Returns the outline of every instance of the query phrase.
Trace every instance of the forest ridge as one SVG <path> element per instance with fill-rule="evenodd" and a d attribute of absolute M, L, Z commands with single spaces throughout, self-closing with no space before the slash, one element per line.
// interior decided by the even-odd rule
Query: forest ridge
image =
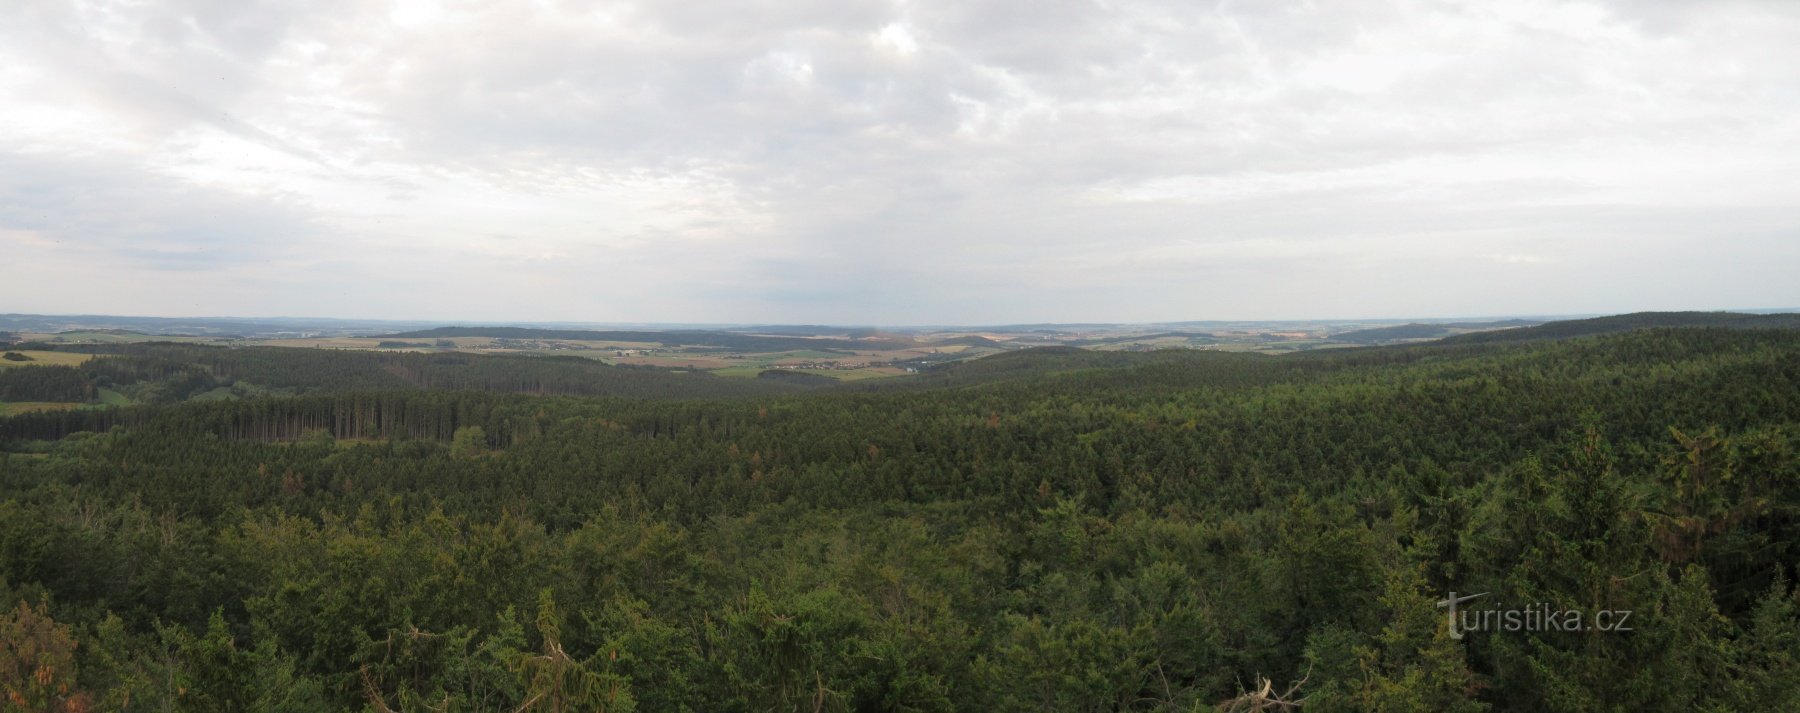
<path fill-rule="evenodd" d="M 0 368 L 0 401 L 89 404 L 0 417 L 0 669 L 12 709 L 242 711 L 606 710 L 1109 711 L 1277 710 L 1299 700 L 1305 711 L 1788 710 L 1800 707 L 1800 606 L 1795 587 L 1800 519 L 1800 333 L 1777 315 L 1764 324 L 1536 326 L 1412 344 L 1262 354 L 1212 350 L 1017 349 L 923 368 L 916 375 L 826 384 L 608 364 L 578 357 L 160 343 L 32 344 L 40 358 Z M 1450 631 L 1438 602 L 1450 592 L 1487 592 L 1495 602 L 1632 612 L 1631 631 Z"/>

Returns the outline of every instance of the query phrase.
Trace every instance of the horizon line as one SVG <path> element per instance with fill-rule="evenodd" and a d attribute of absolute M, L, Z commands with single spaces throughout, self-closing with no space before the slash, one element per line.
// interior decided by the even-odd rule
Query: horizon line
<path fill-rule="evenodd" d="M 90 313 L 51 314 L 22 312 L 0 312 L 0 318 L 41 318 L 64 319 L 99 318 L 143 320 L 203 320 L 222 321 L 351 322 L 468 327 L 531 327 L 554 326 L 737 329 L 760 327 L 824 327 L 854 329 L 986 329 L 1012 327 L 1102 326 L 1113 327 L 1174 325 L 1202 323 L 1314 323 L 1504 321 L 1509 319 L 1555 321 L 1656 312 L 1682 312 L 1776 314 L 1800 312 L 1800 307 L 1661 310 L 1640 310 L 1617 312 L 1507 313 L 1480 315 L 1360 317 L 1252 318 L 1207 318 L 1137 321 L 1015 321 L 984 323 L 961 323 L 864 324 L 797 321 L 720 322 L 446 319 L 421 319 L 373 317 L 190 315 L 173 316 Z"/>

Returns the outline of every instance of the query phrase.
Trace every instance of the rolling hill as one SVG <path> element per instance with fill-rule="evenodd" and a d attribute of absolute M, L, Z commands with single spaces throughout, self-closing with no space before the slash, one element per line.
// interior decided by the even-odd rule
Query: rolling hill
<path fill-rule="evenodd" d="M 1569 338 L 1653 328 L 1717 327 L 1738 329 L 1777 328 L 1800 328 L 1800 313 L 1759 314 L 1716 312 L 1685 311 L 1681 312 L 1642 312 L 1585 319 L 1554 321 L 1535 326 L 1465 334 L 1444 338 L 1443 343 L 1487 343 Z"/>

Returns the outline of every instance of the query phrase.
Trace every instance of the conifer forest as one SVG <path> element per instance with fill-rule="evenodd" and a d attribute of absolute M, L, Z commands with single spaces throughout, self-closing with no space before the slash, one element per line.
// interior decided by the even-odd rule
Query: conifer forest
<path fill-rule="evenodd" d="M 1020 349 L 891 378 L 835 383 L 609 365 L 577 357 L 355 351 L 153 343 L 43 347 L 93 358 L 0 369 L 0 401 L 92 401 L 101 393 L 125 393 L 133 405 L 19 412 L 0 419 L 0 706 L 5 711 L 725 711 L 1793 711 L 1800 699 L 1800 329 L 1647 325 L 1600 334 L 1537 333 L 1268 355 L 1195 350 L 1103 352 L 1064 347 Z M 1475 616 L 1500 609 L 1573 612 L 1555 621 Z"/>

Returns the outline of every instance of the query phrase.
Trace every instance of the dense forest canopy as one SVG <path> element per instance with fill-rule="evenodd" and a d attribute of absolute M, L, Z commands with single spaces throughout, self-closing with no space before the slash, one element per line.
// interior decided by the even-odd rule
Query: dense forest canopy
<path fill-rule="evenodd" d="M 836 386 L 614 367 L 577 359 L 121 344 L 78 366 L 26 365 L 0 370 L 0 391 L 31 397 L 130 391 L 140 406 L 22 414 L 0 419 L 0 677 L 14 710 L 1112 711 L 1273 710 L 1300 699 L 1306 711 L 1658 710 L 1800 710 L 1800 330 L 1719 327 L 1633 330 L 1571 339 L 1477 340 L 1267 356 L 1179 350 L 1133 353 L 1033 348 L 933 369 L 917 376 Z M 1630 613 L 1629 629 L 1455 631 L 1438 603 L 1452 592 L 1488 594 L 1482 603 Z"/>

